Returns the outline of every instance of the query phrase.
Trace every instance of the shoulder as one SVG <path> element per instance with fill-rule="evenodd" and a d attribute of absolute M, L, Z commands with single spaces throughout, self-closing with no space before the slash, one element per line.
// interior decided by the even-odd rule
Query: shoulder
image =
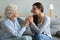
<path fill-rule="evenodd" d="M 46 20 L 50 20 L 50 17 L 46 15 L 46 17 L 45 15 Z"/>
<path fill-rule="evenodd" d="M 45 15 L 45 23 L 51 24 L 50 23 L 51 21 L 49 16 Z"/>
<path fill-rule="evenodd" d="M 5 25 L 9 25 L 9 21 L 7 19 L 3 19 L 5 20 L 2 20 L 1 24 L 1 28 L 4 29 L 8 26 Z"/>
<path fill-rule="evenodd" d="M 9 21 L 9 20 L 5 18 L 6 19 L 2 20 L 2 24 L 8 23 Z"/>
<path fill-rule="evenodd" d="M 9 18 L 5 18 L 2 22 L 2 25 L 5 26 L 10 26 L 11 24 L 11 20 L 10 22 Z"/>

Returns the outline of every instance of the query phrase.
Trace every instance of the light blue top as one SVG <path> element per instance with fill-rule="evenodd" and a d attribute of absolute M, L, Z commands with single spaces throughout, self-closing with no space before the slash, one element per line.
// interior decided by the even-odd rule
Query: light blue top
<path fill-rule="evenodd" d="M 2 30 L 1 28 L 2 33 L 5 33 L 3 34 L 2 34 L 2 38 L 8 38 L 12 36 L 20 37 L 25 31 L 27 29 L 25 27 L 21 27 L 18 22 L 16 17 L 15 19 L 14 17 L 14 19 L 13 23 L 9 18 L 6 18 L 2 23 Z"/>

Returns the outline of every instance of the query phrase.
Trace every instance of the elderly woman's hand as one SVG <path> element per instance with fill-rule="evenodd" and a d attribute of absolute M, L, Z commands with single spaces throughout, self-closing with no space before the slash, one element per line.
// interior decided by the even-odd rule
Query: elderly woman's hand
<path fill-rule="evenodd" d="M 25 20 L 25 22 L 24 26 L 27 27 L 29 27 L 27 26 L 31 23 L 33 23 L 33 17 L 32 16 L 28 16 Z"/>
<path fill-rule="evenodd" d="M 25 21 L 24 27 L 28 27 L 29 23 L 30 25 L 30 20 L 29 22 L 28 18 L 26 18 Z"/>
<path fill-rule="evenodd" d="M 30 23 L 33 23 L 33 17 L 32 16 L 28 16 L 28 21 L 29 19 Z"/>

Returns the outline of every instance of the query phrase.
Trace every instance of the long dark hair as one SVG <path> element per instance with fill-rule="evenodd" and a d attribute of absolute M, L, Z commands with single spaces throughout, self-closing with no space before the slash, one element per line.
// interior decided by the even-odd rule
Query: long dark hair
<path fill-rule="evenodd" d="M 34 3 L 32 6 L 34 6 L 35 5 L 38 9 L 42 9 L 39 11 L 43 12 L 44 10 L 43 5 L 39 2 Z"/>
<path fill-rule="evenodd" d="M 42 9 L 40 10 L 43 14 L 44 9 L 42 4 L 39 2 L 37 2 L 32 5 L 34 6 L 35 5 L 38 9 Z M 38 16 L 37 15 L 33 15 L 33 19 L 34 23 L 38 26 Z"/>
<path fill-rule="evenodd" d="M 37 27 L 38 25 L 38 16 L 37 15 L 33 15 L 33 20 L 36 25 Z"/>

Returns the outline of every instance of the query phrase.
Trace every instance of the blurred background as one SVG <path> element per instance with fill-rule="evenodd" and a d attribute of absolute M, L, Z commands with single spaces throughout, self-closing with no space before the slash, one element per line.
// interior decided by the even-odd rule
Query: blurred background
<path fill-rule="evenodd" d="M 4 10 L 7 5 L 10 4 L 16 4 L 18 7 L 18 11 L 20 16 L 26 16 L 31 15 L 32 4 L 36 2 L 41 2 L 43 4 L 44 8 L 44 13 L 48 15 L 52 15 L 51 16 L 52 18 L 56 18 L 60 19 L 60 0 L 0 0 L 0 16 L 4 14 Z M 52 9 L 50 8 L 51 4 L 53 7 L 52 12 L 53 13 L 49 14 L 51 12 L 48 10 Z"/>

